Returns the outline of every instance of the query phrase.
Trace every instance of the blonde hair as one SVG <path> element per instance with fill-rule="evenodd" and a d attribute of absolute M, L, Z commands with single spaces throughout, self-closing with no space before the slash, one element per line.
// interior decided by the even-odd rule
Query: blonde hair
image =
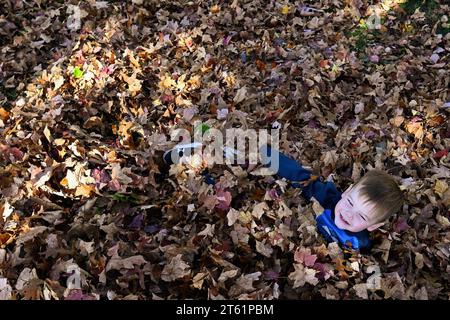
<path fill-rule="evenodd" d="M 402 208 L 404 201 L 404 197 L 394 177 L 383 171 L 379 170 L 370 170 L 353 186 L 359 189 L 358 190 L 359 195 L 368 202 L 374 205 L 374 209 L 375 211 L 374 216 L 377 222 L 378 223 L 385 220 Z"/>

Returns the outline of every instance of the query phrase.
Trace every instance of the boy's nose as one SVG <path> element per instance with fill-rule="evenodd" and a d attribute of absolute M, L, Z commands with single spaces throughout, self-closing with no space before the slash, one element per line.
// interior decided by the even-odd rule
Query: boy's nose
<path fill-rule="evenodd" d="M 345 219 L 349 222 L 353 221 L 352 220 L 352 214 L 351 214 L 347 211 L 345 211 L 344 216 Z"/>

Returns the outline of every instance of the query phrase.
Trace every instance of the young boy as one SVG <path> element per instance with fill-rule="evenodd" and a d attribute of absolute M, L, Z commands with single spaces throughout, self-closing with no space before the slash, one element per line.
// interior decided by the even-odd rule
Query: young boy
<path fill-rule="evenodd" d="M 369 233 L 383 225 L 390 216 L 398 211 L 403 206 L 403 194 L 393 177 L 385 172 L 378 170 L 372 170 L 368 172 L 358 181 L 342 193 L 336 187 L 332 182 L 324 182 L 311 179 L 311 172 L 302 167 L 300 163 L 267 146 L 260 149 L 264 164 L 269 164 L 270 160 L 278 158 L 278 170 L 276 174 L 292 182 L 292 186 L 301 188 L 304 196 L 309 200 L 313 196 L 326 211 L 316 218 L 318 229 L 327 241 L 335 241 L 349 249 L 368 249 L 371 245 Z"/>
<path fill-rule="evenodd" d="M 370 232 L 382 226 L 390 216 L 398 211 L 403 206 L 403 194 L 392 176 L 380 170 L 371 170 L 358 181 L 342 193 L 336 187 L 333 182 L 323 182 L 317 179 L 311 179 L 311 172 L 302 167 L 300 163 L 273 149 L 269 146 L 264 146 L 259 150 L 263 164 L 271 167 L 271 160 L 277 160 L 277 175 L 290 181 L 292 186 L 302 188 L 302 193 L 308 201 L 313 197 L 320 203 L 325 211 L 316 218 L 318 230 L 328 242 L 336 241 L 346 249 L 362 250 L 371 248 Z M 164 153 L 164 161 L 168 164 L 172 164 L 180 159 L 183 155 L 190 154 L 193 149 L 201 147 L 201 143 L 180 145 Z M 230 151 L 224 150 L 224 157 Z"/>

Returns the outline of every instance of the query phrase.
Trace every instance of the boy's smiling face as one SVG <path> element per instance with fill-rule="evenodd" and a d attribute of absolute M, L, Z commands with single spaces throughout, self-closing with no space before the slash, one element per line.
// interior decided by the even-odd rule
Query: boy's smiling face
<path fill-rule="evenodd" d="M 369 202 L 365 203 L 363 198 L 359 195 L 358 188 L 351 185 L 342 195 L 341 200 L 336 205 L 334 222 L 338 228 L 347 230 L 353 232 L 359 232 L 366 229 L 371 232 L 384 224 L 385 223 L 378 223 L 374 216 L 374 205 Z"/>

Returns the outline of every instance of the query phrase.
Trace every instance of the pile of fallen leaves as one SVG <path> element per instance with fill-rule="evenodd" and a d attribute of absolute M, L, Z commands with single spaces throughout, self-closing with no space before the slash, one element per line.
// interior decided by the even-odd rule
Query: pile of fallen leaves
<path fill-rule="evenodd" d="M 0 9 L 0 299 L 362 299 L 450 299 L 450 203 L 449 40 L 448 1 L 379 1 L 375 6 L 381 14 L 380 27 L 372 28 L 368 24 L 374 8 L 366 1 L 268 1 L 264 0 L 204 1 L 174 1 L 152 0 L 110 1 L 3 0 Z M 408 202 L 374 237 L 375 245 L 371 253 L 343 252 L 335 242 L 327 245 L 316 231 L 314 216 L 321 210 L 282 180 L 255 175 L 239 166 L 216 165 L 209 168 L 215 183 L 207 184 L 195 164 L 163 165 L 160 154 L 177 143 L 170 138 L 175 129 L 192 130 L 192 122 L 201 120 L 211 128 L 281 129 L 281 150 L 343 190 L 372 168 L 383 169 L 397 177 Z"/>

